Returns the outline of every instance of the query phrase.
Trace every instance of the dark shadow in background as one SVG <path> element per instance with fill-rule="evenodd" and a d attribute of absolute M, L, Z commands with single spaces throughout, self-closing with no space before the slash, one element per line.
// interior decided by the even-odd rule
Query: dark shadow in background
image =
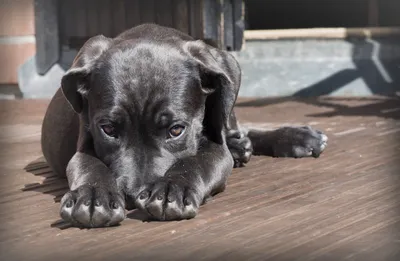
<path fill-rule="evenodd" d="M 33 191 L 51 195 L 55 203 L 59 203 L 63 195 L 69 190 L 68 186 L 68 182 L 66 178 L 63 178 L 57 175 L 51 170 L 44 157 L 41 157 L 28 164 L 24 169 L 27 172 L 33 175 L 42 177 L 45 179 L 40 183 L 33 183 L 27 184 L 20 190 L 25 191 Z M 56 221 L 51 224 L 52 227 L 56 227 L 60 229 L 65 229 L 71 226 L 65 222 L 60 219 Z"/>
<path fill-rule="evenodd" d="M 255 30 L 280 29 L 311 28 L 319 27 L 323 28 L 346 27 L 365 27 L 370 23 L 369 14 L 369 1 L 363 0 L 323 0 L 304 0 L 300 1 L 296 0 L 245 0 L 246 9 L 246 29 Z M 398 15 L 400 6 L 399 0 L 380 0 L 376 3 L 380 14 L 378 18 L 378 22 L 380 26 L 400 26 L 400 20 Z"/>

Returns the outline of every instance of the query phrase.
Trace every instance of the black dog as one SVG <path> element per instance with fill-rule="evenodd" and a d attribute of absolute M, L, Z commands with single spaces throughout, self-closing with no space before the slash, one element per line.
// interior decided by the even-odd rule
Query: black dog
<path fill-rule="evenodd" d="M 90 227 L 110 226 L 121 222 L 125 216 L 125 208 L 138 208 L 146 212 L 154 220 L 174 220 L 194 218 L 200 205 L 208 198 L 224 190 L 227 179 L 234 166 L 240 166 L 248 162 L 252 154 L 279 157 L 293 157 L 318 156 L 326 146 L 327 136 L 308 127 L 286 127 L 271 131 L 244 131 L 239 129 L 233 110 L 240 85 L 241 73 L 238 63 L 229 53 L 212 47 L 174 29 L 149 24 L 145 24 L 125 32 L 113 39 L 98 35 L 88 40 L 77 55 L 72 66 L 62 79 L 61 87 L 52 99 L 43 122 L 42 137 L 42 147 L 45 158 L 56 173 L 67 176 L 70 190 L 61 200 L 61 217 L 77 226 Z"/>

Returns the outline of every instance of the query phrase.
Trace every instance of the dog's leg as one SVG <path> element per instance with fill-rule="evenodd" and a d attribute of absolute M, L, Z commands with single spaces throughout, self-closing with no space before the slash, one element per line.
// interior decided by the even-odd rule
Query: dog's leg
<path fill-rule="evenodd" d="M 328 138 L 325 134 L 308 126 L 294 127 L 284 127 L 273 130 L 261 130 L 240 128 L 233 111 L 230 118 L 230 128 L 226 133 L 226 139 L 229 150 L 230 150 L 235 162 L 235 167 L 241 167 L 250 160 L 251 155 L 260 155 L 276 157 L 292 157 L 297 158 L 313 156 L 314 157 L 318 157 L 324 150 L 327 145 Z"/>
<path fill-rule="evenodd" d="M 59 89 L 49 104 L 43 123 L 42 134 L 42 148 L 44 156 L 54 172 L 61 176 L 67 176 L 69 184 L 70 191 L 63 196 L 60 207 L 60 214 L 63 219 L 77 226 L 86 227 L 95 227 L 111 225 L 118 223 L 124 218 L 124 201 L 117 187 L 116 181 L 111 172 L 101 161 L 92 156 L 90 140 L 85 139 L 83 134 L 82 136 L 79 152 L 76 152 L 80 125 L 78 116 L 72 109 Z"/>
<path fill-rule="evenodd" d="M 69 163 L 66 171 L 70 189 L 62 198 L 61 203 L 60 215 L 64 220 L 69 222 L 76 226 L 85 227 L 101 227 L 114 225 L 120 223 L 125 217 L 125 204 L 122 195 L 118 189 L 116 181 L 113 175 L 106 165 L 99 160 L 88 153 L 81 152 L 77 152 L 72 158 Z"/>
<path fill-rule="evenodd" d="M 252 144 L 250 138 L 246 134 L 246 132 L 240 129 L 233 110 L 229 119 L 229 129 L 227 129 L 225 134 L 226 140 L 227 145 L 229 149 L 234 160 L 234 167 L 243 167 L 245 163 L 247 163 L 250 159 L 253 151 Z"/>
<path fill-rule="evenodd" d="M 152 218 L 158 220 L 176 220 L 193 218 L 197 213 L 199 206 L 207 200 L 211 196 L 223 191 L 224 190 L 226 181 L 232 170 L 233 161 L 229 151 L 226 145 L 219 145 L 208 141 L 202 145 L 197 155 L 180 160 L 169 169 L 165 175 L 144 185 L 138 192 L 136 199 L 136 206 L 147 213 Z"/>
<path fill-rule="evenodd" d="M 323 152 L 327 145 L 328 137 L 320 131 L 307 126 L 303 126 L 299 127 L 283 127 L 273 130 L 264 130 L 250 129 L 244 133 L 250 138 L 253 149 L 253 155 L 262 155 L 276 157 L 291 157 L 296 158 L 309 157 L 311 156 L 317 158 Z"/>

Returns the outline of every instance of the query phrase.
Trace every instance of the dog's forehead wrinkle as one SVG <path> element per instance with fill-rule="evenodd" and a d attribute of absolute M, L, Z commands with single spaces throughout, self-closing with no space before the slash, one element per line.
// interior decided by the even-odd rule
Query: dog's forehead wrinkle
<path fill-rule="evenodd" d="M 110 50 L 110 54 L 106 60 L 111 64 L 113 72 L 119 74 L 129 72 L 145 72 L 151 69 L 161 73 L 166 70 L 156 70 L 159 69 L 165 69 L 171 66 L 174 67 L 180 62 L 182 63 L 185 59 L 180 50 L 171 46 L 144 42 L 129 48 Z"/>
<path fill-rule="evenodd" d="M 157 88 L 153 86 L 148 88 L 137 88 L 121 89 L 117 91 L 118 95 L 114 95 L 115 103 L 121 103 L 125 105 L 124 107 L 133 110 L 131 113 L 139 113 L 143 115 L 154 115 L 167 112 L 174 115 L 174 118 L 179 118 L 184 119 L 193 115 L 187 113 L 192 111 L 184 108 L 188 106 L 194 109 L 198 107 L 191 99 L 194 98 L 195 92 L 192 94 L 188 93 L 177 86 L 173 91 L 170 91 L 174 88 Z"/>
<path fill-rule="evenodd" d="M 171 115 L 170 125 L 173 121 L 185 121 L 190 123 L 193 117 L 199 117 L 200 108 L 203 98 L 198 99 L 201 95 L 199 72 L 195 64 L 186 57 L 179 48 L 151 43 L 140 43 L 133 47 L 112 49 L 105 57 L 104 55 L 98 65 L 98 72 L 97 70 L 99 90 L 108 90 L 113 93 L 108 96 L 113 97 L 107 103 L 112 105 L 116 105 L 124 108 L 129 117 L 131 123 L 136 124 L 141 121 L 145 122 L 149 118 L 154 123 L 160 120 L 155 116 L 168 110 Z M 169 99 L 169 101 L 161 103 L 161 99 Z"/>
<path fill-rule="evenodd" d="M 113 48 L 104 56 L 100 60 L 98 64 L 98 75 L 111 81 L 110 85 L 117 88 L 124 86 L 130 88 L 147 88 L 172 87 L 184 83 L 186 78 L 191 77 L 195 77 L 193 62 L 189 61 L 184 53 L 179 48 L 169 45 L 165 45 L 143 42 L 134 46 L 128 46 L 125 48 Z"/>

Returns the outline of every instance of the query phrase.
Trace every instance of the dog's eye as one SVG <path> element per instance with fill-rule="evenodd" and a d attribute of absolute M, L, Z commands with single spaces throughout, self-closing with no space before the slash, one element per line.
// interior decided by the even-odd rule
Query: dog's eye
<path fill-rule="evenodd" d="M 113 125 L 109 124 L 104 124 L 106 125 L 101 125 L 101 128 L 105 134 L 111 137 L 116 137 L 116 131 Z"/>
<path fill-rule="evenodd" d="M 177 137 L 179 136 L 184 132 L 185 128 L 184 126 L 180 125 L 175 125 L 169 129 L 169 135 L 172 137 Z"/>

